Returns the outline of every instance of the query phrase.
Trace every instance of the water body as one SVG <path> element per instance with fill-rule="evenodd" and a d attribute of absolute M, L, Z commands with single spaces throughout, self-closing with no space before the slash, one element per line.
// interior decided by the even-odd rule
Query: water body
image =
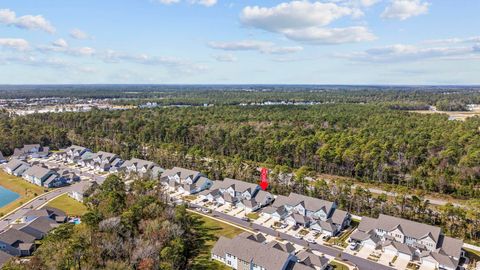
<path fill-rule="evenodd" d="M 20 197 L 20 195 L 19 194 L 4 188 L 1 185 L 0 188 L 0 207 L 2 207 L 14 201 Z"/>

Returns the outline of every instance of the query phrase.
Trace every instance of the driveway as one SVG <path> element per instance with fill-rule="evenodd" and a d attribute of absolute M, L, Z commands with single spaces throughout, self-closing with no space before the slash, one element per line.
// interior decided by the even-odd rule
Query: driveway
<path fill-rule="evenodd" d="M 396 256 L 393 254 L 384 252 L 380 257 L 378 261 L 378 263 L 385 264 L 385 265 L 389 265 L 389 264 L 393 259 Z"/>
<path fill-rule="evenodd" d="M 421 265 L 420 263 L 420 266 L 419 270 L 435 270 L 435 267 L 434 267 L 429 264 L 429 265 L 422 263 Z"/>
<path fill-rule="evenodd" d="M 409 262 L 409 260 L 404 258 L 398 257 L 394 264 L 395 268 L 401 270 L 407 269 L 406 268 Z"/>
<path fill-rule="evenodd" d="M 368 256 L 375 250 L 373 248 L 366 246 L 362 247 L 361 248 L 356 255 L 357 256 L 365 259 L 369 257 Z"/>

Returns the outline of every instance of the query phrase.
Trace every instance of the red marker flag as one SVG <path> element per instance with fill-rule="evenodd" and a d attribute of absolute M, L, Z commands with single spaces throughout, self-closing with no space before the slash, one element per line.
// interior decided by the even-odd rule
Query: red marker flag
<path fill-rule="evenodd" d="M 267 168 L 262 168 L 261 171 L 261 178 L 260 187 L 263 189 L 261 190 L 266 190 L 269 184 L 268 183 L 268 172 Z"/>

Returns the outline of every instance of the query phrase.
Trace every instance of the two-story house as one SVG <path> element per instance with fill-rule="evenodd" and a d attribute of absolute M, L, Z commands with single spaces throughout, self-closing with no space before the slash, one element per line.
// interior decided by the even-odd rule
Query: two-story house
<path fill-rule="evenodd" d="M 37 165 L 33 165 L 35 166 L 32 166 L 23 173 L 22 177 L 29 182 L 39 186 L 44 186 L 45 183 L 46 187 L 50 187 L 59 186 L 59 183 L 55 180 L 58 178 L 58 174 L 54 171 Z"/>
<path fill-rule="evenodd" d="M 373 249 L 380 248 L 385 252 L 412 260 L 420 260 L 422 263 L 434 265 L 438 268 L 441 266 L 445 269 L 455 269 L 464 253 L 462 250 L 463 241 L 447 237 L 443 235 L 439 227 L 429 225 L 400 218 L 381 214 L 377 219 L 367 217 L 363 217 L 356 231 L 349 238 Z"/>
<path fill-rule="evenodd" d="M 150 161 L 134 158 L 131 159 L 126 161 L 121 166 L 127 174 L 136 174 L 143 177 L 144 176 L 148 176 L 152 178 L 153 179 L 157 179 L 165 170 L 155 163 Z"/>
<path fill-rule="evenodd" d="M 17 176 L 22 176 L 22 175 L 30 166 L 29 164 L 21 160 L 17 159 L 13 158 L 15 159 L 11 159 L 8 163 L 4 164 L 4 170 L 9 174 Z"/>

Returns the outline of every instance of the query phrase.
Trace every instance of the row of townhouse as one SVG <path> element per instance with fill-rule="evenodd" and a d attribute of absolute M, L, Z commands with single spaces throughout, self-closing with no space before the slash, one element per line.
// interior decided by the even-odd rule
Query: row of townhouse
<path fill-rule="evenodd" d="M 274 196 L 272 194 L 261 189 L 259 185 L 229 178 L 226 178 L 222 181 L 214 181 L 210 189 L 199 193 L 199 197 L 220 205 L 224 205 L 226 204 L 232 207 L 237 207 L 245 210 L 246 213 L 254 212 L 270 204 L 274 200 Z"/>
<path fill-rule="evenodd" d="M 58 161 L 62 161 L 76 164 L 83 167 L 100 172 L 114 172 L 112 173 L 124 172 L 128 175 L 133 174 L 155 178 L 158 178 L 164 170 L 157 164 L 153 162 L 135 158 L 124 161 L 117 154 L 101 151 L 94 153 L 89 149 L 81 146 L 74 145 L 57 152 L 52 155 L 53 158 Z"/>
<path fill-rule="evenodd" d="M 296 250 L 292 244 L 287 242 L 286 244 L 275 241 L 267 242 L 266 238 L 261 234 L 253 234 L 245 232 L 232 239 L 224 237 L 220 237 L 214 246 L 211 251 L 211 258 L 225 264 L 232 269 L 251 270 L 322 270 L 327 268 L 329 260 L 325 257 L 319 256 L 308 251 L 301 251 L 296 254 Z"/>
<path fill-rule="evenodd" d="M 22 177 L 29 182 L 33 184 L 47 188 L 59 187 L 73 183 L 75 181 L 79 181 L 81 178 L 74 173 L 70 171 L 66 170 L 53 170 L 42 166 L 38 164 L 30 164 L 24 161 L 17 159 L 11 159 L 9 162 L 3 165 L 4 170 L 8 173 L 15 176 Z"/>
<path fill-rule="evenodd" d="M 168 191 L 173 192 L 180 192 L 187 195 L 195 194 L 211 187 L 213 182 L 200 172 L 183 168 L 178 167 L 174 167 L 174 168 L 166 170 L 160 174 L 160 183 L 167 188 Z"/>
<path fill-rule="evenodd" d="M 300 225 L 330 236 L 335 236 L 350 225 L 351 219 L 351 215 L 345 211 L 337 209 L 336 203 L 298 194 L 294 193 L 290 193 L 289 196 L 278 195 L 275 199 L 273 205 L 264 209 L 263 212 L 274 220 L 283 221 L 290 225 Z"/>
<path fill-rule="evenodd" d="M 13 155 L 10 157 L 16 159 L 25 160 L 28 158 L 41 158 L 46 157 L 50 154 L 50 150 L 49 147 L 44 147 L 39 144 L 28 144 L 30 145 L 25 145 L 21 148 L 15 148 L 14 151 Z"/>
<path fill-rule="evenodd" d="M 62 211 L 58 209 L 50 207 L 45 207 L 38 210 L 32 210 L 28 212 L 20 219 L 10 224 L 8 228 L 0 232 L 0 267 L 13 257 L 17 257 L 30 256 L 36 250 L 37 246 L 36 241 L 43 239 L 51 230 L 66 222 L 67 218 L 66 214 Z"/>
<path fill-rule="evenodd" d="M 381 214 L 378 218 L 363 217 L 356 231 L 350 237 L 350 239 L 359 243 L 363 246 L 381 250 L 387 253 L 395 255 L 405 259 L 419 261 L 430 268 L 439 269 L 456 270 L 461 259 L 466 255 L 462 249 L 463 241 L 445 236 L 441 231 L 441 228 L 400 218 L 390 216 Z"/>

